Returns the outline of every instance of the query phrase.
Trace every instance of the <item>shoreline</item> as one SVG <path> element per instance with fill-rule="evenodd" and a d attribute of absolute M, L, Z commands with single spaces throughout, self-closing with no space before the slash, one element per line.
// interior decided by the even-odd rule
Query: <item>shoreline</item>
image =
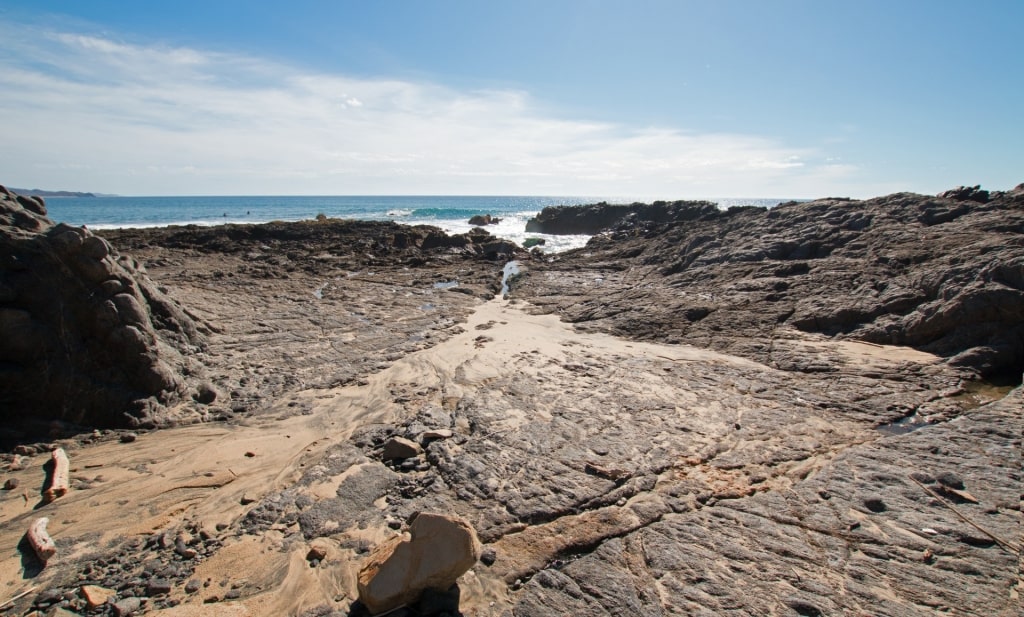
<path fill-rule="evenodd" d="M 80 589 L 87 583 L 118 592 L 112 602 L 135 602 L 146 615 L 361 615 L 354 577 L 372 549 L 403 532 L 415 512 L 454 513 L 472 524 L 488 556 L 459 579 L 458 610 L 466 616 L 557 615 L 592 610 L 612 614 L 707 611 L 931 614 L 938 606 L 956 610 L 969 594 L 974 607 L 995 614 L 1016 604 L 1020 436 L 1012 430 L 1024 401 L 1024 388 L 973 391 L 978 371 L 953 361 L 957 355 L 823 331 L 833 305 L 862 307 L 871 299 L 909 314 L 906 298 L 845 284 L 843 276 L 876 276 L 898 291 L 916 271 L 882 271 L 897 260 L 858 262 L 843 253 L 872 242 L 897 255 L 939 247 L 926 226 L 919 244 L 899 245 L 911 206 L 880 200 L 852 208 L 829 202 L 784 207 L 773 214 L 743 211 L 677 226 L 644 224 L 603 235 L 585 250 L 542 259 L 485 237 L 455 239 L 386 223 L 330 222 L 243 228 L 122 230 L 101 237 L 153 287 L 179 306 L 203 337 L 181 364 L 192 394 L 172 404 L 159 431 L 99 430 L 33 444 L 19 471 L 5 454 L 0 469 L 20 487 L 0 495 L 0 603 L 34 586 L 11 610 L 21 617 L 56 606 L 87 613 Z M 962 231 L 1006 224 L 1013 212 L 938 200 L 963 217 L 941 247 L 959 238 L 987 257 L 1018 250 L 1001 236 Z M 805 250 L 775 237 L 827 217 L 846 234 L 844 243 L 817 257 L 738 259 L 759 250 Z M 69 494 L 36 509 L 48 447 L 63 445 L 72 460 Z M 42 569 L 20 545 L 27 521 L 47 515 L 59 553 Z M 398 436 L 419 444 L 419 454 L 385 461 L 384 444 Z M 693 242 L 721 225 L 735 241 L 710 247 Z M 507 298 L 500 284 L 508 256 L 521 261 Z M 916 430 L 891 435 L 882 429 L 912 416 L 922 419 Z M 852 231 L 848 218 L 871 215 L 871 223 Z"/>

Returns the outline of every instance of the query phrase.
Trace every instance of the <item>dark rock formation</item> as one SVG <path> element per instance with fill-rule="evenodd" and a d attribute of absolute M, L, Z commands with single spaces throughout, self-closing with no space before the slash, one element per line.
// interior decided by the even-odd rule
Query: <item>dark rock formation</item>
<path fill-rule="evenodd" d="M 657 201 L 651 204 L 635 203 L 631 204 L 609 204 L 605 202 L 583 206 L 556 206 L 544 208 L 538 215 L 527 222 L 526 232 L 561 235 L 576 234 L 595 234 L 618 224 L 635 225 L 643 223 L 662 223 L 691 221 L 718 217 L 721 213 L 713 203 L 702 201 L 677 201 L 671 202 Z"/>
<path fill-rule="evenodd" d="M 984 204 L 990 200 L 990 195 L 989 191 L 981 189 L 979 184 L 972 187 L 962 186 L 939 193 L 937 197 L 962 201 L 972 201 Z"/>
<path fill-rule="evenodd" d="M 469 224 L 477 226 L 485 226 L 500 223 L 502 219 L 497 217 L 492 217 L 489 213 L 484 215 L 474 215 L 468 220 Z"/>
<path fill-rule="evenodd" d="M 772 209 L 748 208 L 722 212 L 705 205 L 676 208 L 683 218 L 654 223 L 626 218 L 610 222 L 609 206 L 556 211 L 561 221 L 596 220 L 614 230 L 591 240 L 586 248 L 533 266 L 533 273 L 518 289 L 519 295 L 571 321 L 642 339 L 684 341 L 780 365 L 813 370 L 807 359 L 777 357 L 770 342 L 788 328 L 880 344 L 905 345 L 946 357 L 950 362 L 988 376 L 1008 372 L 1019 377 L 1024 367 L 1024 185 L 1007 192 L 987 193 L 976 188 L 946 192 L 956 198 L 901 193 L 868 200 L 825 199 L 806 203 L 786 203 Z M 561 227 L 577 231 L 595 229 L 596 224 Z"/>
<path fill-rule="evenodd" d="M 410 226 L 389 222 L 330 219 L 260 224 L 228 224 L 210 227 L 191 225 L 149 229 L 103 230 L 102 235 L 127 251 L 155 246 L 176 249 L 192 249 L 206 253 L 244 254 L 260 251 L 266 260 L 299 262 L 319 255 L 323 262 L 330 255 L 361 254 L 370 263 L 384 261 L 415 264 L 432 255 L 443 253 L 470 260 L 482 257 L 491 258 L 513 245 L 478 227 L 464 234 L 448 235 L 440 228 L 424 225 Z M 501 250 L 495 251 L 494 244 L 501 244 Z"/>
<path fill-rule="evenodd" d="M 0 409 L 6 427 L 26 421 L 58 420 L 93 426 L 156 425 L 164 420 L 163 407 L 185 396 L 188 386 L 181 373 L 188 362 L 182 355 L 203 346 L 203 338 L 192 319 L 176 304 L 162 294 L 133 259 L 120 255 L 109 243 L 84 228 L 75 228 L 48 220 L 43 198 L 17 195 L 0 186 Z"/>

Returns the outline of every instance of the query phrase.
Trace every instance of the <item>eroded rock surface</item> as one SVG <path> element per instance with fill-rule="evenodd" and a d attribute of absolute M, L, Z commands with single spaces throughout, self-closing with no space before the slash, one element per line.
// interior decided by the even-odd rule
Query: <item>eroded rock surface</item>
<path fill-rule="evenodd" d="M 420 598 L 404 615 L 837 615 L 1013 614 L 1019 604 L 1021 386 L 971 381 L 988 368 L 956 359 L 967 349 L 998 347 L 993 327 L 955 324 L 940 339 L 969 345 L 961 350 L 869 340 L 860 329 L 894 322 L 898 334 L 948 301 L 994 291 L 1015 298 L 1012 277 L 1020 252 L 1020 192 L 992 193 L 987 203 L 902 195 L 859 202 L 836 200 L 716 214 L 679 224 L 629 221 L 577 253 L 521 259 L 509 299 L 493 299 L 500 286 L 500 239 L 447 238 L 433 230 L 338 222 L 223 228 L 103 232 L 147 263 L 148 273 L 206 329 L 207 348 L 195 356 L 211 373 L 200 409 L 231 422 L 190 426 L 72 448 L 72 491 L 46 508 L 62 558 L 31 581 L 40 589 L 16 604 L 16 611 L 64 609 L 87 613 L 85 601 L 70 599 L 84 583 L 118 590 L 117 603 L 141 603 L 149 614 L 178 617 L 207 610 L 261 615 L 358 616 L 358 574 L 376 547 L 394 542 L 416 512 L 446 512 L 468 521 L 483 544 L 479 561 L 458 579 L 458 595 Z M 890 302 L 869 291 L 884 283 L 908 288 L 911 300 L 850 327 L 797 327 L 795 315 L 825 315 L 843 302 Z M 0 499 L 0 546 L 12 556 L 32 510 L 16 495 Z M 41 485 L 40 457 L 27 454 L 8 474 L 22 486 Z M 0 561 L 0 580 L 27 581 L 16 557 Z M 916 300 L 927 280 L 944 290 L 933 299 Z M 801 256 L 765 252 L 785 241 Z"/>
<path fill-rule="evenodd" d="M 260 413 L 290 392 L 356 383 L 414 350 L 428 348 L 461 330 L 461 323 L 472 308 L 499 291 L 502 264 L 518 249 L 481 229 L 452 237 L 430 226 L 409 227 L 393 223 L 328 219 L 323 221 L 131 230 L 103 230 L 104 237 L 143 262 L 208 331 L 209 347 L 195 357 L 209 367 L 210 383 L 222 394 L 199 409 L 200 419 L 227 419 Z M 308 411 L 295 405 L 296 414 Z"/>
<path fill-rule="evenodd" d="M 591 240 L 586 248 L 533 265 L 531 275 L 518 283 L 519 296 L 573 323 L 640 339 L 691 343 L 806 372 L 833 370 L 826 359 L 780 353 L 776 342 L 793 330 L 873 343 L 909 346 L 947 358 L 949 362 L 987 376 L 1008 374 L 1016 378 L 1024 371 L 1024 187 L 993 193 L 962 187 L 935 197 L 903 193 L 863 201 L 831 199 L 783 204 L 772 209 L 746 208 L 710 212 L 704 204 L 684 204 L 676 219 L 668 221 L 622 218 L 607 224 L 607 206 L 592 206 L 592 217 L 611 230 Z M 588 209 L 579 209 L 576 217 L 587 218 Z"/>

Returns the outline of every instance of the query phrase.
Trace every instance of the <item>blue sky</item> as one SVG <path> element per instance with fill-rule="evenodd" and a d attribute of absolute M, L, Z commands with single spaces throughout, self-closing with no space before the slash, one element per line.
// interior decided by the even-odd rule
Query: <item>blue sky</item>
<path fill-rule="evenodd" d="M 515 2 L 445 1 L 216 1 L 149 2 L 6 0 L 0 6 L 0 112 L 7 146 L 0 150 L 0 182 L 14 186 L 136 194 L 579 194 L 652 198 L 873 196 L 903 190 L 933 193 L 964 183 L 1005 190 L 1024 180 L 1024 59 L 1017 30 L 1024 21 L 1024 1 L 650 1 L 519 0 Z"/>

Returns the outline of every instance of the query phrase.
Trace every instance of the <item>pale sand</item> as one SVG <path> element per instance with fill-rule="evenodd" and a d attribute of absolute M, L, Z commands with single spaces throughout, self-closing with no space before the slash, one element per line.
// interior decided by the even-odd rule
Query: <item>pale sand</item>
<path fill-rule="evenodd" d="M 93 481 L 89 490 L 77 490 L 35 511 L 44 477 L 44 455 L 32 458 L 27 470 L 7 474 L 20 480 L 20 487 L 0 501 L 0 601 L 10 598 L 33 584 L 45 588 L 49 573 L 60 569 L 63 562 L 106 546 L 113 538 L 151 534 L 193 520 L 212 532 L 218 523 L 230 525 L 239 521 L 252 506 L 239 503 L 243 496 L 253 500 L 293 484 L 300 476 L 306 461 L 315 461 L 331 444 L 345 440 L 361 425 L 399 421 L 403 408 L 393 401 L 392 386 L 431 386 L 439 404 L 465 396 L 512 370 L 539 374 L 552 362 L 570 362 L 570 352 L 585 349 L 589 358 L 602 364 L 629 366 L 634 359 L 726 365 L 756 372 L 772 370 L 755 362 L 687 346 L 632 342 L 602 334 L 577 332 L 553 315 L 531 315 L 514 304 L 498 299 L 482 304 L 465 323 L 465 331 L 432 348 L 407 355 L 357 385 L 325 390 L 307 390 L 281 401 L 269 412 L 237 425 L 212 424 L 169 429 L 143 435 L 132 443 L 108 442 L 70 450 L 73 478 Z M 305 559 L 308 543 L 282 543 L 286 530 L 271 531 L 258 537 L 228 538 L 224 547 L 198 566 L 194 577 L 200 580 L 247 579 L 247 590 L 262 590 L 241 600 L 204 605 L 199 596 L 186 596 L 180 588 L 171 593 L 185 603 L 153 614 L 180 617 L 191 615 L 242 616 L 295 614 L 312 607 L 355 598 L 355 576 L 360 562 L 346 551 L 329 554 L 330 567 L 310 568 Z M 37 516 L 48 516 L 54 539 L 74 538 L 36 579 L 24 579 L 17 545 L 29 524 Z M 480 566 L 463 577 L 463 613 L 485 614 L 508 606 L 507 584 L 494 572 Z M 809 351 L 838 353 L 859 364 L 899 361 L 930 363 L 936 359 L 925 354 L 855 343 L 804 339 Z M 625 372 L 621 378 L 648 388 L 654 396 L 669 398 L 685 394 L 666 390 L 665 382 L 649 374 Z M 537 408 L 511 414 L 503 420 L 505 429 L 544 418 L 549 411 L 539 401 Z M 309 489 L 318 498 L 332 495 L 340 477 Z M 395 532 L 387 529 L 368 529 L 358 532 L 374 543 Z M 312 404 L 312 414 L 296 416 L 287 403 Z M 514 546 L 514 536 L 502 540 Z"/>

